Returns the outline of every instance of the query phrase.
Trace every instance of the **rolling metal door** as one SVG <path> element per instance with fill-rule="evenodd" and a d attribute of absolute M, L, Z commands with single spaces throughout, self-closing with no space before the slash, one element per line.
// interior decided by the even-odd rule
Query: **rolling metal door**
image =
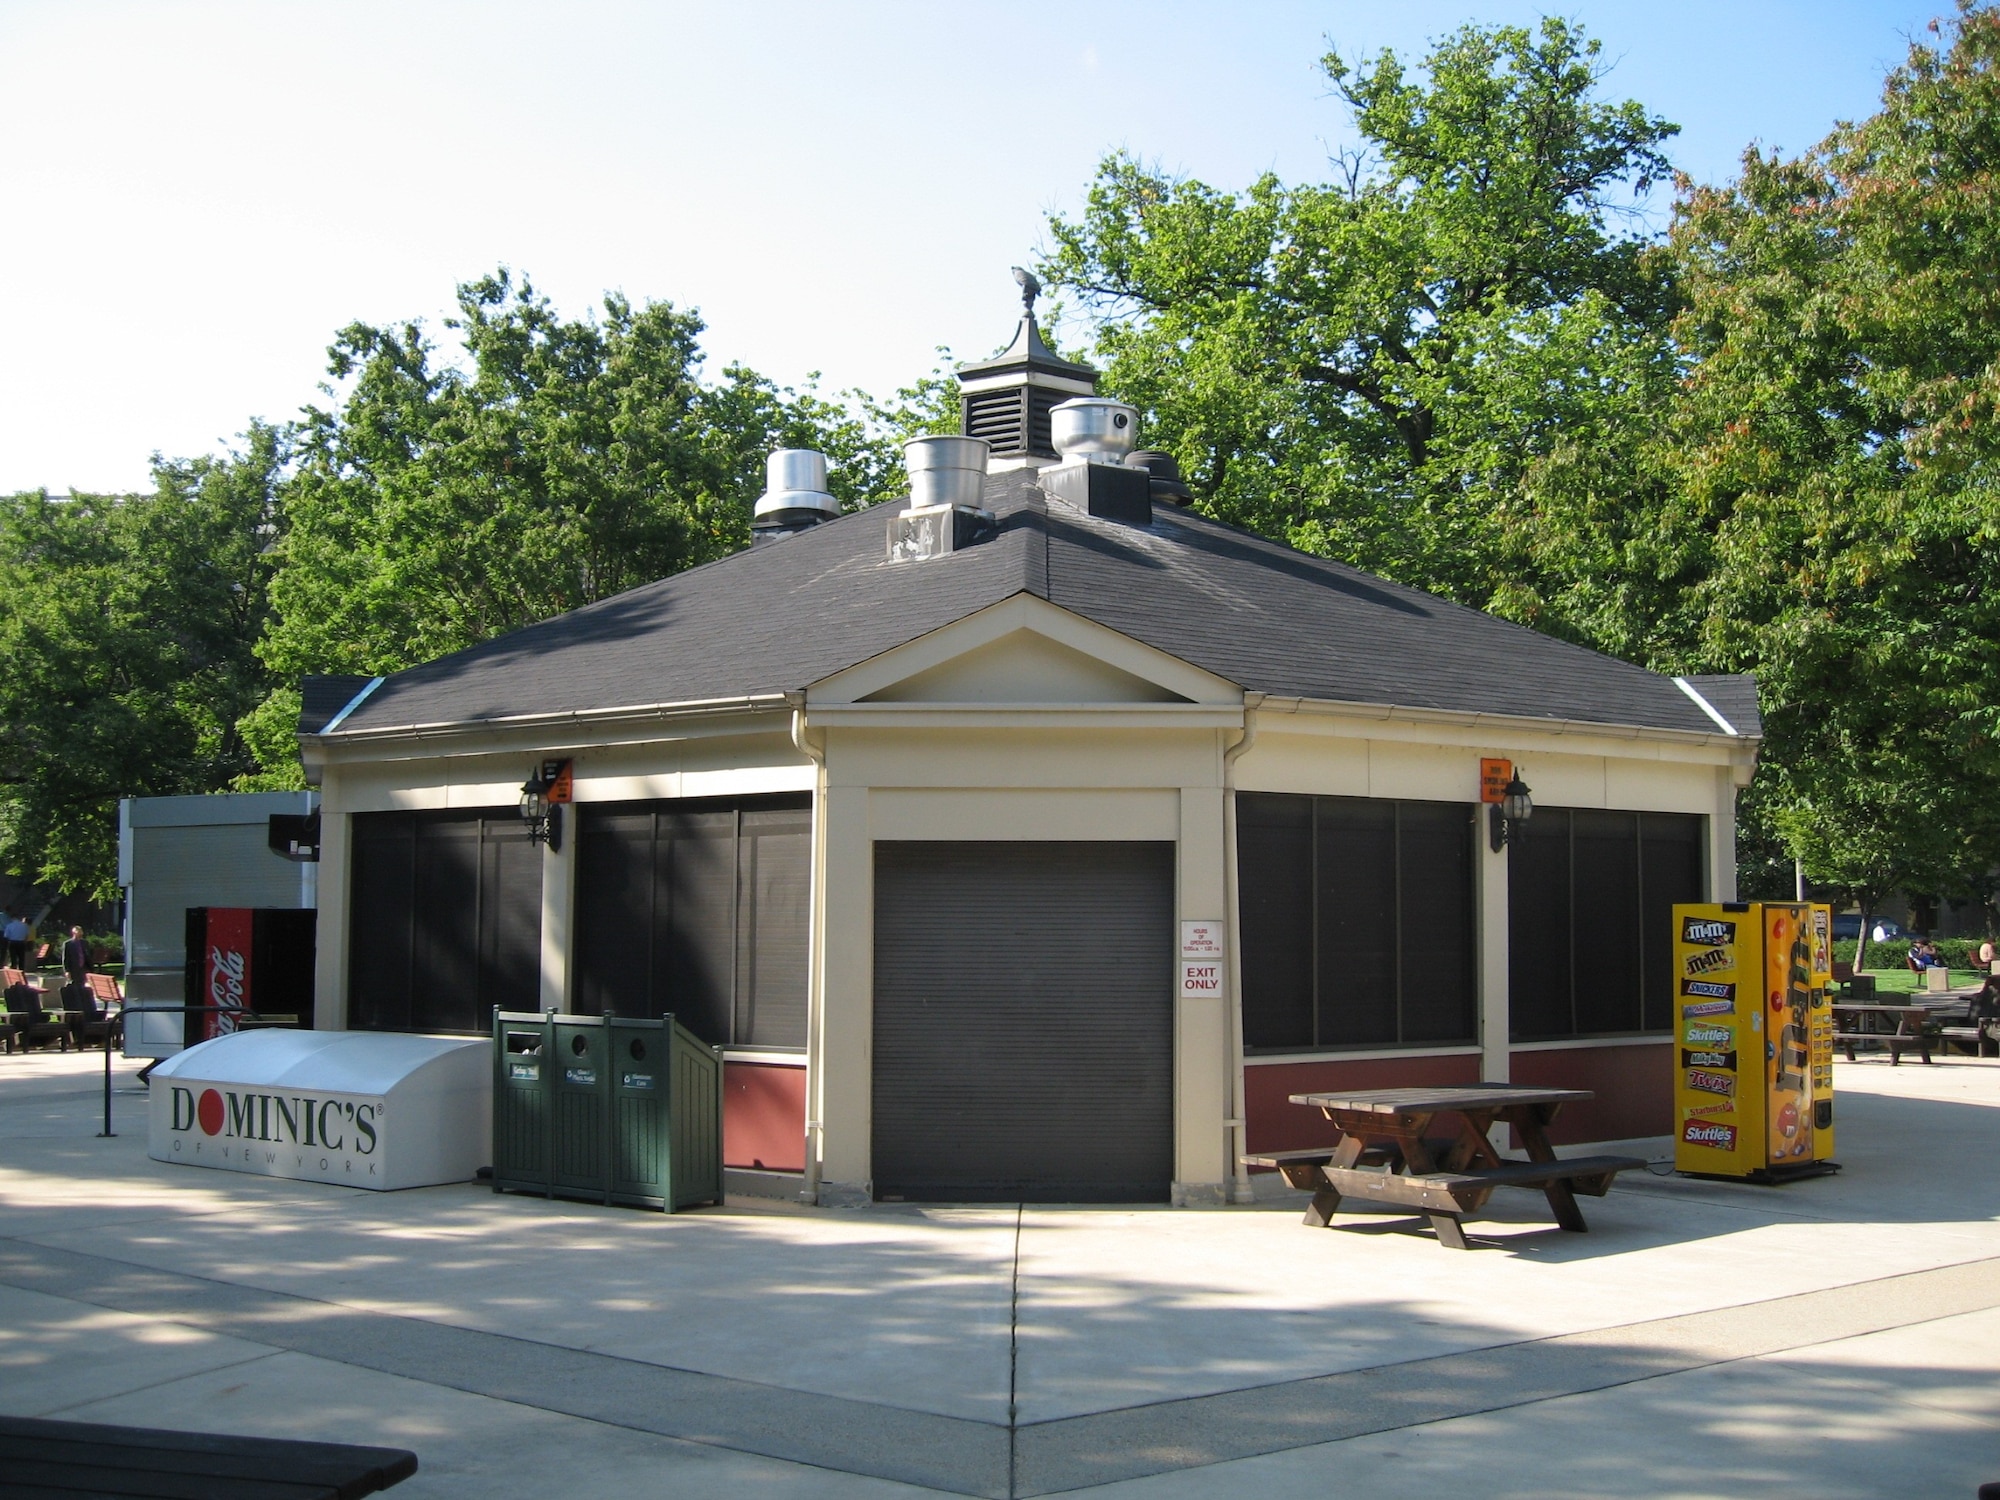
<path fill-rule="evenodd" d="M 876 845 L 873 1089 L 873 1177 L 878 1198 L 956 1201 L 1136 1202 L 1167 1200 L 1172 1173 L 1173 845 L 1164 843 L 882 843 Z"/>

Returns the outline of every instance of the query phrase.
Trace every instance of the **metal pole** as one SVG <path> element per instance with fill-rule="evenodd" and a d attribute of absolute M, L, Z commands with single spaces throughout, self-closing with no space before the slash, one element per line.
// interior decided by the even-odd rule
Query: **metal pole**
<path fill-rule="evenodd" d="M 245 1019 L 254 1024 L 297 1025 L 299 1018 L 296 1014 L 263 1014 L 231 1007 L 209 1006 L 127 1006 L 121 1007 L 120 1020 L 135 1014 L 170 1013 L 234 1014 L 239 1017 L 239 1027 Z M 116 1133 L 112 1128 L 112 1074 L 110 1037 L 107 1031 L 105 1042 L 104 1106 L 104 1128 L 97 1138 L 115 1138 Z"/>
<path fill-rule="evenodd" d="M 104 1050 L 104 1126 L 99 1138 L 111 1138 L 116 1135 L 112 1127 L 112 1066 L 111 1055 L 112 1051 L 110 1030 L 108 1024 L 103 1042 Z"/>

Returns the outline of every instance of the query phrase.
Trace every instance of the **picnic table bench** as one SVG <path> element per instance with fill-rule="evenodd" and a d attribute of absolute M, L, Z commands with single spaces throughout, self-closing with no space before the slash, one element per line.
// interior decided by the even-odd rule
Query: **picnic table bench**
<path fill-rule="evenodd" d="M 1884 1043 L 1889 1050 L 1891 1066 L 1899 1066 L 1902 1050 L 1915 1048 L 1925 1064 L 1932 1064 L 1930 1035 L 1926 1023 L 1931 1011 L 1922 1005 L 1854 1001 L 1833 997 L 1828 1000 L 1835 1027 L 1833 1041 L 1844 1049 L 1847 1060 L 1855 1063 L 1857 1043 Z"/>
<path fill-rule="evenodd" d="M 1574 1195 L 1604 1196 L 1618 1172 L 1646 1165 L 1639 1158 L 1605 1155 L 1557 1159 L 1545 1131 L 1563 1104 L 1595 1097 L 1587 1091 L 1482 1084 L 1292 1095 L 1292 1103 L 1316 1107 L 1336 1127 L 1337 1139 L 1326 1148 L 1244 1155 L 1244 1164 L 1277 1169 L 1292 1186 L 1314 1193 L 1304 1223 L 1328 1228 L 1344 1197 L 1414 1210 L 1426 1216 L 1443 1245 L 1468 1250 L 1462 1220 L 1479 1212 L 1500 1186 L 1541 1189 L 1561 1229 L 1582 1233 L 1588 1229 Z M 1527 1161 L 1500 1158 L 1487 1135 L 1496 1122 L 1513 1126 L 1529 1156 Z"/>
<path fill-rule="evenodd" d="M 27 1049 L 41 1042 L 56 1041 L 63 1052 L 68 1050 L 72 1039 L 70 1020 L 58 999 L 53 1009 L 49 1006 L 47 989 L 30 981 L 23 969 L 0 966 L 0 990 L 4 990 L 11 1035 L 6 1042 L 10 1051 L 16 1038 Z"/>
<path fill-rule="evenodd" d="M 391 1487 L 417 1472 L 418 1458 L 406 1450 L 325 1443 L 145 1429 L 34 1418 L 0 1417 L 0 1497 L 212 1497 L 229 1500 L 353 1500 Z"/>

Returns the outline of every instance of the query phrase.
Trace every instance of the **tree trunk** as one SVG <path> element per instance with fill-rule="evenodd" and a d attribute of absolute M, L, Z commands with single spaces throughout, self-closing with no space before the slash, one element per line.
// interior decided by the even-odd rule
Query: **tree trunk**
<path fill-rule="evenodd" d="M 1869 905 L 1864 904 L 1861 915 L 1862 919 L 1857 938 L 1857 945 L 1853 967 L 1856 974 L 1863 972 L 1865 952 L 1871 930 L 1873 913 Z"/>

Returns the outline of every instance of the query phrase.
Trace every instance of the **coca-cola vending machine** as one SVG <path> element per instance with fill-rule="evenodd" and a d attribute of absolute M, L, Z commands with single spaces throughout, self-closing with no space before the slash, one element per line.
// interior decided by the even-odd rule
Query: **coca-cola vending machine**
<path fill-rule="evenodd" d="M 194 907 L 186 911 L 186 993 L 188 1005 L 221 1007 L 221 1011 L 190 1013 L 186 1016 L 185 1044 L 189 1046 L 237 1030 L 241 1015 L 297 1015 L 300 1027 L 310 1027 L 313 1014 L 316 911 L 309 909 Z"/>

